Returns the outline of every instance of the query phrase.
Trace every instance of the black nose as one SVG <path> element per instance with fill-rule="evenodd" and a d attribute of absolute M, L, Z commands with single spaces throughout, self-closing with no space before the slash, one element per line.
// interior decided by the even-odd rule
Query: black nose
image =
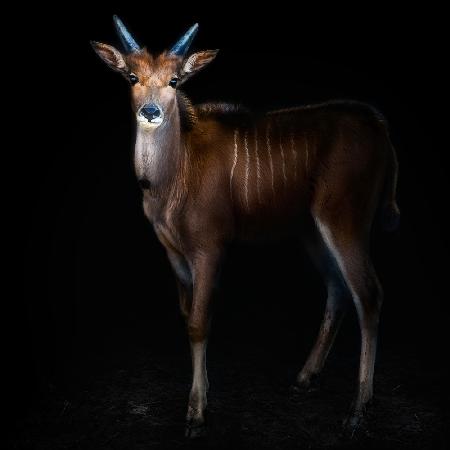
<path fill-rule="evenodd" d="M 147 120 L 151 120 L 160 116 L 161 112 L 159 108 L 154 104 L 148 104 L 141 109 L 141 113 L 140 114 L 144 116 Z"/>

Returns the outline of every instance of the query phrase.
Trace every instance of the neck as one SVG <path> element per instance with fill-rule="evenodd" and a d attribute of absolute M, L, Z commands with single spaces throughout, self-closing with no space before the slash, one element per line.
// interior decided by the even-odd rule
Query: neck
<path fill-rule="evenodd" d="M 164 196 L 170 189 L 177 175 L 182 155 L 183 144 L 181 134 L 179 109 L 176 103 L 171 111 L 167 114 L 163 123 L 159 126 L 155 128 L 146 128 L 141 125 L 137 124 L 137 131 L 135 149 L 135 168 L 137 176 L 139 180 L 147 180 L 150 184 L 152 192 L 159 196 Z"/>

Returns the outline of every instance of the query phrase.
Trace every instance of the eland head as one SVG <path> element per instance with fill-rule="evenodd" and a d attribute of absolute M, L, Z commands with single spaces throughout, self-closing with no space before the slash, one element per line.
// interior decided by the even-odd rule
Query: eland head
<path fill-rule="evenodd" d="M 177 90 L 187 79 L 214 59 L 219 50 L 209 50 L 188 54 L 189 49 L 198 30 L 198 24 L 194 24 L 186 32 L 170 49 L 158 55 L 154 55 L 148 52 L 146 48 L 140 46 L 121 20 L 117 16 L 113 16 L 114 23 L 123 48 L 122 52 L 110 45 L 93 41 L 91 43 L 94 50 L 107 65 L 124 76 L 129 82 L 131 87 L 132 105 L 139 125 L 149 130 L 160 126 L 170 117 L 176 108 L 176 98 Z"/>

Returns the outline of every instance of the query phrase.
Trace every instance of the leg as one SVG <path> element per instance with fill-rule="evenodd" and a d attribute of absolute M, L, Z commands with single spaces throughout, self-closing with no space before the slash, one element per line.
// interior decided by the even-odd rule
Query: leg
<path fill-rule="evenodd" d="M 358 391 L 349 417 L 345 425 L 353 430 L 357 428 L 363 417 L 367 403 L 371 400 L 373 392 L 373 379 L 379 316 L 382 302 L 382 290 L 374 270 L 368 254 L 368 239 L 363 237 L 354 229 L 334 226 L 324 221 L 317 220 L 319 230 L 336 261 L 350 291 L 357 310 L 361 333 L 361 347 Z"/>
<path fill-rule="evenodd" d="M 321 371 L 335 339 L 346 310 L 347 302 L 347 291 L 340 280 L 335 277 L 331 277 L 327 283 L 327 290 L 328 294 L 324 316 L 317 339 L 305 364 L 297 377 L 297 388 L 306 390 L 310 388 L 311 384 Z"/>
<path fill-rule="evenodd" d="M 193 267 L 193 278 L 194 280 L 192 305 L 187 320 L 187 325 L 191 349 L 192 364 L 193 370 L 193 380 L 189 398 L 186 433 L 186 437 L 195 437 L 204 433 L 205 429 L 205 412 L 207 404 L 207 391 L 209 387 L 206 368 L 206 351 L 210 320 L 210 303 L 216 281 L 217 271 L 220 259 L 220 251 L 214 250 L 206 254 L 204 253 L 195 259 Z"/>
<path fill-rule="evenodd" d="M 348 289 L 337 265 L 319 233 L 314 229 L 305 236 L 303 243 L 312 261 L 322 276 L 327 286 L 327 297 L 325 313 L 316 341 L 306 362 L 297 377 L 295 391 L 310 389 L 312 383 L 320 373 L 325 363 L 327 357 L 331 349 L 348 305 L 348 300 L 350 296 Z"/>
<path fill-rule="evenodd" d="M 180 310 L 186 322 L 190 340 L 191 355 L 193 372 L 193 379 L 189 399 L 187 418 L 186 437 L 193 437 L 200 436 L 204 431 L 204 416 L 207 404 L 206 394 L 209 388 L 206 366 L 206 356 L 207 338 L 209 323 L 209 315 L 208 306 L 215 279 L 215 268 L 218 260 L 212 255 L 198 259 L 194 266 L 193 275 L 185 258 L 179 253 L 171 249 L 167 249 L 168 257 L 175 272 L 179 297 Z M 192 283 L 195 278 L 196 282 Z"/>

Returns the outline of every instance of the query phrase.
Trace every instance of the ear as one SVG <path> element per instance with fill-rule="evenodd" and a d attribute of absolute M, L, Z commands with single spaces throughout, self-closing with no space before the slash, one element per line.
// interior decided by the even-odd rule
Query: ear
<path fill-rule="evenodd" d="M 183 63 L 181 71 L 182 81 L 184 81 L 194 74 L 200 70 L 212 61 L 213 61 L 217 54 L 219 50 L 207 50 L 191 54 Z"/>
<path fill-rule="evenodd" d="M 91 44 L 94 50 L 97 54 L 109 67 L 118 72 L 123 73 L 128 73 L 128 68 L 123 55 L 118 50 L 113 47 L 109 45 L 105 44 L 99 42 L 91 41 Z"/>

